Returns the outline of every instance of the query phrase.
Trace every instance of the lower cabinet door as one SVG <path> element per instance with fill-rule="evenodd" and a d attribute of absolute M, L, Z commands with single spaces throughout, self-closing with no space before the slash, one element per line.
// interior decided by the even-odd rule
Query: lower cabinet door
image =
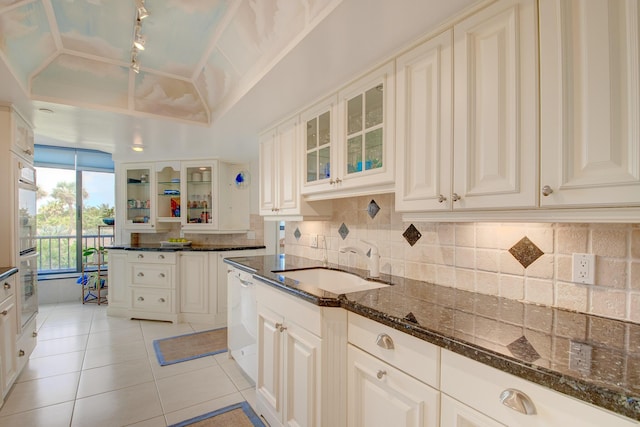
<path fill-rule="evenodd" d="M 0 305 L 0 381 L 0 405 L 2 402 L 2 398 L 6 395 L 17 376 L 18 370 L 16 337 L 17 327 L 17 314 L 16 309 L 15 298 L 13 295 Z"/>
<path fill-rule="evenodd" d="M 282 383 L 282 334 L 279 329 L 283 321 L 282 317 L 263 307 L 258 306 L 258 335 L 257 339 L 258 353 L 257 397 L 258 409 L 271 426 L 282 425 L 283 402 Z"/>
<path fill-rule="evenodd" d="M 349 344 L 348 349 L 348 425 L 352 427 L 386 427 L 390 426 L 399 427 L 434 427 L 439 426 L 439 391 L 434 389 L 386 363 Z"/>
<path fill-rule="evenodd" d="M 504 425 L 471 408 L 456 400 L 442 393 L 441 420 L 441 426 L 446 427 L 504 427 Z"/>

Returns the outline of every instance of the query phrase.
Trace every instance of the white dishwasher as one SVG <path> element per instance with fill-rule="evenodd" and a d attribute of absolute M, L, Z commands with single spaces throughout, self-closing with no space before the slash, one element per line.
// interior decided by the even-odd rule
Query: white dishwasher
<path fill-rule="evenodd" d="M 227 324 L 228 330 L 228 350 L 231 355 L 250 378 L 255 382 L 257 378 L 257 346 L 256 341 L 257 333 L 257 313 L 256 290 L 251 274 L 232 267 L 228 266 L 228 320 Z"/>

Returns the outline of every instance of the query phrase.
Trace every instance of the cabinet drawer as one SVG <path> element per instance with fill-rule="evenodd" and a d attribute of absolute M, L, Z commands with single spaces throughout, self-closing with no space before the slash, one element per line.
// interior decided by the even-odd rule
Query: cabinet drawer
<path fill-rule="evenodd" d="M 628 419 L 552 390 L 446 350 L 442 350 L 442 366 L 441 391 L 484 414 L 506 425 L 527 427 L 532 426 L 587 426 L 591 427 L 604 426 L 637 426 L 637 424 Z M 500 398 L 502 392 L 509 389 L 516 390 L 525 394 L 535 407 L 535 414 L 526 415 L 502 404 Z"/>
<path fill-rule="evenodd" d="M 0 303 L 4 301 L 11 296 L 15 294 L 15 275 L 14 275 L 0 282 Z"/>
<path fill-rule="evenodd" d="M 168 289 L 131 288 L 132 296 L 132 309 L 160 313 L 172 313 L 173 291 Z"/>
<path fill-rule="evenodd" d="M 133 251 L 128 253 L 128 262 L 147 263 L 176 264 L 177 257 L 175 252 L 167 252 L 145 251 Z"/>
<path fill-rule="evenodd" d="M 152 264 L 134 264 L 130 266 L 130 284 L 137 286 L 150 286 L 160 288 L 172 288 L 174 282 L 173 278 L 174 267 L 170 265 Z"/>
<path fill-rule="evenodd" d="M 356 314 L 348 312 L 348 341 L 358 347 L 429 385 L 438 389 L 439 383 L 440 357 L 440 348 L 432 344 Z M 384 348 L 382 340 L 390 340 L 393 344 L 393 348 Z"/>

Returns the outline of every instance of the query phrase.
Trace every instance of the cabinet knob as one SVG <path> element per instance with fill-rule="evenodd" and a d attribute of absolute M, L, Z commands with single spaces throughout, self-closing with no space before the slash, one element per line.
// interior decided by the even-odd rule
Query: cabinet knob
<path fill-rule="evenodd" d="M 8 310 L 4 310 L 1 312 L 0 313 L 1 314 L 4 316 L 6 316 L 8 314 Z"/>
<path fill-rule="evenodd" d="M 553 193 L 553 189 L 550 186 L 546 185 L 544 186 L 543 186 L 541 191 L 543 196 L 547 197 L 548 196 Z"/>
<path fill-rule="evenodd" d="M 25 152 L 24 153 L 30 156 L 33 155 L 33 151 L 31 149 L 27 149 L 23 151 Z"/>
<path fill-rule="evenodd" d="M 33 331 L 32 333 L 32 337 L 34 338 L 38 336 L 38 335 L 37 331 Z"/>
<path fill-rule="evenodd" d="M 164 303 L 167 301 L 163 298 L 159 298 L 158 302 L 159 301 L 160 303 Z"/>
<path fill-rule="evenodd" d="M 385 349 L 394 349 L 395 347 L 392 338 L 388 335 L 384 333 L 380 333 L 382 334 L 379 334 L 376 340 L 376 344 L 381 347 Z"/>
<path fill-rule="evenodd" d="M 25 351 L 22 349 L 20 349 L 18 353 L 18 356 L 21 357 L 25 356 Z"/>
<path fill-rule="evenodd" d="M 339 178 L 336 178 L 335 183 L 338 184 L 342 182 L 343 181 Z"/>
<path fill-rule="evenodd" d="M 163 278 L 165 277 L 165 274 L 164 273 L 160 273 L 160 277 Z"/>
<path fill-rule="evenodd" d="M 144 301 L 144 298 L 141 296 L 136 299 L 139 301 Z"/>
<path fill-rule="evenodd" d="M 452 201 L 455 202 L 456 202 L 462 199 L 463 198 L 456 193 L 453 193 L 452 196 Z"/>
<path fill-rule="evenodd" d="M 161 254 L 160 254 L 158 258 L 161 259 L 165 259 L 165 256 Z"/>
<path fill-rule="evenodd" d="M 144 255 L 142 254 L 138 254 L 137 258 L 140 259 L 144 258 Z"/>
<path fill-rule="evenodd" d="M 11 289 L 11 284 L 7 283 L 4 284 L 4 289 L 7 290 Z"/>
<path fill-rule="evenodd" d="M 447 199 L 444 195 L 440 194 L 438 198 L 438 202 L 441 203 L 445 202 Z"/>
<path fill-rule="evenodd" d="M 282 332 L 287 329 L 282 323 L 276 323 L 275 326 L 276 330 L 277 328 L 279 332 Z"/>
<path fill-rule="evenodd" d="M 144 273 L 142 272 L 140 272 L 136 275 L 139 277 L 144 277 Z"/>
<path fill-rule="evenodd" d="M 530 398 L 524 393 L 518 390 L 514 389 L 505 389 L 500 395 L 500 400 L 502 404 L 516 411 L 526 415 L 532 415 L 536 414 L 535 406 Z"/>
<path fill-rule="evenodd" d="M 329 183 L 330 185 L 334 185 L 336 182 L 335 180 L 331 179 L 330 179 Z"/>
<path fill-rule="evenodd" d="M 377 378 L 380 379 L 381 379 L 388 373 L 384 370 L 378 370 L 377 374 Z"/>

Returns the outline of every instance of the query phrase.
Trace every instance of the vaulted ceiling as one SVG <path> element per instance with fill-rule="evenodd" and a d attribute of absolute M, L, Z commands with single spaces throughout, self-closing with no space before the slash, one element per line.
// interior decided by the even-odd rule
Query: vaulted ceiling
<path fill-rule="evenodd" d="M 142 21 L 141 33 L 146 37 L 145 50 L 137 54 L 141 72 L 137 75 L 130 67 L 136 20 L 136 0 L 0 0 L 0 103 L 14 104 L 35 127 L 36 141 L 45 144 L 98 149 L 113 153 L 116 160 L 144 160 L 212 156 L 237 161 L 254 160 L 257 156 L 257 135 L 265 127 L 321 97 L 327 95 L 437 27 L 441 22 L 478 0 L 145 0 L 150 16 Z M 130 148 L 134 142 L 144 143 L 145 153 L 133 153 Z"/>
<path fill-rule="evenodd" d="M 150 17 L 138 21 L 135 0 L 0 0 L 0 50 L 19 82 L 32 99 L 137 114 L 162 116 L 204 124 L 210 123 L 213 114 L 227 108 L 285 51 L 337 5 L 342 0 L 148 0 L 145 5 Z M 145 49 L 136 54 L 141 72 L 135 73 L 131 67 L 134 30 L 137 22 L 141 23 L 140 32 L 146 40 Z"/>

